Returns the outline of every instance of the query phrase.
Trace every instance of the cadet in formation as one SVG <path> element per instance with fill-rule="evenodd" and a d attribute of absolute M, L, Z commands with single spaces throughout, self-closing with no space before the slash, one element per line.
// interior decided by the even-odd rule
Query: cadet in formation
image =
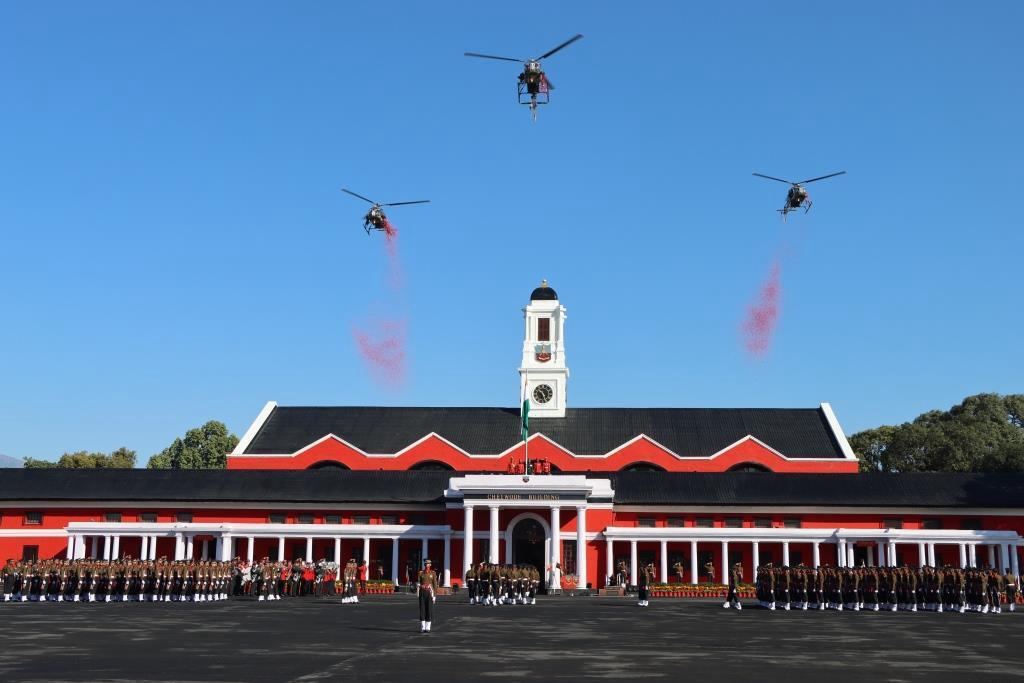
<path fill-rule="evenodd" d="M 419 615 L 421 627 L 420 633 L 430 633 L 434 614 L 434 606 L 436 602 L 437 576 L 432 568 L 430 559 L 425 559 L 423 569 L 418 573 L 416 582 L 419 607 Z"/>
<path fill-rule="evenodd" d="M 1003 574 L 994 569 L 939 567 L 839 567 L 823 566 L 818 568 L 777 566 L 768 564 L 758 568 L 756 574 L 756 592 L 759 605 L 770 610 L 780 609 L 787 610 L 910 611 L 1001 613 L 1003 604 L 1013 612 L 1020 592 L 1020 577 L 1010 572 Z M 739 579 L 730 575 L 730 599 L 724 606 L 728 608 L 733 601 L 733 582 L 739 583 Z"/>
<path fill-rule="evenodd" d="M 529 565 L 502 565 L 481 563 L 476 568 L 469 566 L 464 577 L 470 604 L 495 605 L 535 605 L 540 585 L 540 574 L 536 567 Z"/>

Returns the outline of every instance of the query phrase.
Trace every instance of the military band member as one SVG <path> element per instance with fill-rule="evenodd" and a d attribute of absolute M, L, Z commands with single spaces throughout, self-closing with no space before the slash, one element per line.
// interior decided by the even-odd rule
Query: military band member
<path fill-rule="evenodd" d="M 432 624 L 434 605 L 436 601 L 437 578 L 429 559 L 424 559 L 424 569 L 417 574 L 416 588 L 419 605 L 419 614 L 421 625 L 421 633 L 430 633 Z"/>

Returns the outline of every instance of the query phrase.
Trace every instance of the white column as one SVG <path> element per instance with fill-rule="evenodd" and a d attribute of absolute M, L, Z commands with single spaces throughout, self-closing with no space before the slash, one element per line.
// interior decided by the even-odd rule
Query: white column
<path fill-rule="evenodd" d="M 658 582 L 664 583 L 668 583 L 668 569 L 667 546 L 667 540 L 661 540 L 660 555 L 660 573 L 658 577 Z"/>
<path fill-rule="evenodd" d="M 399 540 L 397 537 L 392 539 L 392 566 L 391 571 L 394 585 L 398 586 L 398 574 L 399 552 Z"/>
<path fill-rule="evenodd" d="M 552 545 L 550 562 L 552 567 L 561 562 L 561 535 L 560 508 L 556 507 L 551 507 L 551 541 Z"/>
<path fill-rule="evenodd" d="M 1019 576 L 1019 571 L 1018 548 L 1016 544 L 1012 544 L 1010 548 L 1011 549 L 1010 560 L 1010 565 L 1011 571 L 1015 576 Z"/>
<path fill-rule="evenodd" d="M 98 547 L 99 543 L 99 537 L 94 535 L 91 538 L 91 546 L 90 557 L 94 559 L 98 558 L 99 551 Z"/>
<path fill-rule="evenodd" d="M 113 547 L 111 559 L 115 560 L 119 559 L 120 555 L 120 535 L 115 535 L 113 538 Z"/>
<path fill-rule="evenodd" d="M 885 549 L 885 545 L 883 541 L 877 541 L 877 555 L 878 557 L 877 566 L 882 567 L 886 567 L 890 566 Z M 869 564 L 873 564 L 870 557 L 869 558 Z M 871 550 L 870 545 L 868 550 Z"/>
<path fill-rule="evenodd" d="M 84 559 L 86 554 L 85 539 L 84 535 L 78 534 L 80 535 L 76 535 L 76 546 L 75 559 Z"/>
<path fill-rule="evenodd" d="M 895 541 L 890 541 L 888 545 L 888 551 L 887 566 L 892 567 L 897 567 L 898 565 L 896 549 L 896 545 Z"/>
<path fill-rule="evenodd" d="M 278 561 L 281 562 L 285 560 L 285 537 L 281 536 L 282 537 L 278 537 Z"/>
<path fill-rule="evenodd" d="M 812 563 L 813 568 L 818 568 L 820 565 L 820 542 L 816 541 L 812 544 Z"/>
<path fill-rule="evenodd" d="M 756 576 L 756 569 L 760 566 L 759 547 L 759 541 L 753 541 L 752 544 L 752 576 Z"/>
<path fill-rule="evenodd" d="M 209 558 L 208 551 L 209 553 L 209 543 L 208 539 L 204 539 L 202 543 L 201 551 L 201 555 L 203 560 L 208 560 Z"/>
<path fill-rule="evenodd" d="M 67 535 L 67 541 L 66 560 L 72 560 L 75 558 L 76 546 L 76 537 L 73 535 Z"/>
<path fill-rule="evenodd" d="M 158 559 L 158 536 L 155 535 L 151 536 L 150 548 L 150 552 L 151 556 L 150 559 L 154 560 Z"/>
<path fill-rule="evenodd" d="M 499 552 L 498 548 L 499 540 L 499 506 L 490 506 L 489 555 L 489 562 L 496 565 L 499 561 Z"/>
<path fill-rule="evenodd" d="M 973 568 L 977 567 L 976 548 L 976 543 L 972 543 L 968 545 L 968 558 L 969 566 Z"/>
<path fill-rule="evenodd" d="M 464 506 L 463 553 L 463 560 L 459 575 L 462 577 L 469 567 L 474 566 L 473 547 L 473 506 Z M 364 542 L 364 547 L 369 544 Z"/>
<path fill-rule="evenodd" d="M 855 543 L 851 541 L 847 543 L 847 567 L 855 567 Z"/>
<path fill-rule="evenodd" d="M 587 530 L 586 523 L 586 505 L 577 506 L 577 566 L 578 586 L 581 588 L 586 588 L 588 578 L 587 569 L 587 559 L 586 555 L 587 547 L 586 534 Z"/>
<path fill-rule="evenodd" d="M 341 558 L 341 537 L 335 537 L 334 542 L 334 562 L 340 567 L 342 559 Z"/>
<path fill-rule="evenodd" d="M 1009 544 L 1000 544 L 1000 572 L 1005 574 L 1009 566 Z"/>
<path fill-rule="evenodd" d="M 866 562 L 867 566 L 879 566 L 879 567 L 884 566 L 884 559 L 883 545 L 880 541 L 877 545 L 878 553 L 878 564 L 876 565 L 875 556 L 875 547 L 869 544 L 866 549 L 867 553 L 866 558 Z"/>
<path fill-rule="evenodd" d="M 790 566 L 789 541 L 782 541 L 783 562 L 783 566 Z"/>
<path fill-rule="evenodd" d="M 935 543 L 927 543 L 927 553 L 928 565 L 934 567 L 935 565 Z"/>
<path fill-rule="evenodd" d="M 690 540 L 690 560 L 691 580 L 693 584 L 699 583 L 697 556 L 698 545 L 696 540 Z"/>
<path fill-rule="evenodd" d="M 232 549 L 233 551 L 233 540 L 230 534 L 222 534 L 221 561 L 229 561 L 233 559 Z"/>
<path fill-rule="evenodd" d="M 923 542 L 919 542 L 918 545 L 919 556 L 918 565 L 923 566 L 927 565 L 927 559 L 926 544 Z"/>
<path fill-rule="evenodd" d="M 612 538 L 608 537 L 606 540 L 606 575 L 605 579 L 608 583 L 611 576 L 612 577 L 614 573 L 614 542 Z"/>
<path fill-rule="evenodd" d="M 995 567 L 996 561 L 995 546 L 991 544 L 987 544 L 988 556 L 988 567 Z"/>
<path fill-rule="evenodd" d="M 148 540 L 149 540 L 147 536 L 140 536 L 140 551 L 138 559 L 143 561 L 148 560 Z"/>
<path fill-rule="evenodd" d="M 369 577 L 370 557 L 370 537 L 364 537 L 363 540 L 363 553 L 362 551 L 363 560 L 367 565 L 367 573 Z"/>
<path fill-rule="evenodd" d="M 222 535 L 218 535 L 215 539 L 215 546 L 214 551 L 216 561 L 222 561 L 223 555 L 223 539 Z"/>
<path fill-rule="evenodd" d="M 630 540 L 630 585 L 634 586 L 638 585 L 638 572 L 637 563 L 638 559 L 637 548 L 637 540 Z"/>
<path fill-rule="evenodd" d="M 247 559 L 250 564 L 253 562 L 254 556 L 254 543 L 255 537 L 250 535 L 247 539 Z"/>
<path fill-rule="evenodd" d="M 190 534 L 186 536 L 186 559 L 192 560 L 194 556 L 194 534 Z"/>
<path fill-rule="evenodd" d="M 311 536 L 307 536 L 306 539 L 305 562 L 313 562 L 313 539 Z"/>
<path fill-rule="evenodd" d="M 429 539 L 423 537 L 421 548 L 421 566 L 422 564 L 422 559 L 429 559 Z"/>
<path fill-rule="evenodd" d="M 837 566 L 842 567 L 846 566 L 846 544 L 844 540 L 839 539 L 837 542 Z"/>
<path fill-rule="evenodd" d="M 729 570 L 728 561 L 729 563 L 728 552 L 728 541 L 721 541 L 722 564 L 721 575 L 723 584 L 728 584 Z M 788 541 L 784 545 L 784 552 L 788 557 Z"/>
<path fill-rule="evenodd" d="M 451 541 L 450 534 L 445 534 L 444 538 L 443 563 L 444 568 L 443 573 L 443 587 L 451 587 Z"/>
<path fill-rule="evenodd" d="M 967 568 L 967 549 L 965 543 L 958 543 L 959 557 L 959 564 L 960 568 Z"/>

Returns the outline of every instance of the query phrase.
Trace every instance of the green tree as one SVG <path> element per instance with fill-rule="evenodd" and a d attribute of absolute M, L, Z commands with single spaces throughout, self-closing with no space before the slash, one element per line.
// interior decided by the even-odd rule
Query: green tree
<path fill-rule="evenodd" d="M 957 471 L 964 472 L 1024 472 L 1024 395 L 979 394 L 967 398 L 947 411 L 934 410 L 924 413 L 911 422 L 895 426 L 883 426 L 854 434 L 850 439 L 851 446 L 861 460 L 860 469 L 867 472 Z"/>
<path fill-rule="evenodd" d="M 226 467 L 226 456 L 238 445 L 239 437 L 230 433 L 226 425 L 218 421 L 209 421 L 201 427 L 190 429 L 183 438 L 176 438 L 170 446 L 150 458 L 147 467 L 153 469 L 222 469 Z"/>
<path fill-rule="evenodd" d="M 136 459 L 136 452 L 125 447 L 121 447 L 109 454 L 98 452 L 79 451 L 70 453 L 64 453 L 56 462 L 32 458 L 24 458 L 24 468 L 134 468 Z"/>

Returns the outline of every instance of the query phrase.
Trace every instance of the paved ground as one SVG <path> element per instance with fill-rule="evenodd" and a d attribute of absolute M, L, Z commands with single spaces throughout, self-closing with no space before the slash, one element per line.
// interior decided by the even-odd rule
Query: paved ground
<path fill-rule="evenodd" d="M 368 597 L 358 606 L 311 599 L 262 603 L 243 601 L 199 605 L 155 604 L 66 605 L 62 604 L 0 604 L 0 681 L 99 681 L 308 682 L 350 680 L 383 681 L 513 681 L 687 679 L 699 681 L 790 680 L 841 682 L 1007 680 L 1024 679 L 1024 612 L 1003 615 L 899 613 L 773 612 L 749 608 L 740 613 L 722 609 L 719 602 L 661 600 L 642 610 L 629 600 L 610 598 L 552 598 L 533 606 L 487 608 L 465 605 L 461 597 L 440 598 L 433 634 L 421 636 L 413 597 Z"/>

